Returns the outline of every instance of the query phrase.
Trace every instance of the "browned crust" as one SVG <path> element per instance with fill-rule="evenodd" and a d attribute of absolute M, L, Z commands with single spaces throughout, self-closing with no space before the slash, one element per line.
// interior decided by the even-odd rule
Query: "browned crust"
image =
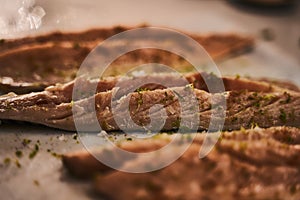
<path fill-rule="evenodd" d="M 287 127 L 278 127 L 274 128 L 245 130 L 230 132 L 223 132 L 221 138 L 218 142 L 213 150 L 203 159 L 198 159 L 198 154 L 205 135 L 201 134 L 196 135 L 193 143 L 183 156 L 169 166 L 156 172 L 137 174 L 126 173 L 105 167 L 101 162 L 96 162 L 95 158 L 88 153 L 84 152 L 80 152 L 63 155 L 63 162 L 66 168 L 75 176 L 79 178 L 97 177 L 94 183 L 94 190 L 101 196 L 107 197 L 110 199 L 153 199 L 155 198 L 172 199 L 180 197 L 186 199 L 212 198 L 233 199 L 259 199 L 270 198 L 285 199 L 296 198 L 300 196 L 300 178 L 299 164 L 300 159 L 299 155 L 300 133 L 299 129 Z M 147 150 L 154 150 L 167 144 L 174 135 L 170 136 L 163 135 L 155 138 L 133 141 L 129 141 L 119 144 L 120 148 L 135 152 L 147 145 Z M 139 164 L 139 161 L 132 157 L 125 163 Z M 257 192 L 255 185 L 260 185 L 263 189 Z M 186 138 L 183 135 L 178 141 L 184 142 Z M 196 187 L 189 188 L 191 183 L 196 183 Z M 93 166 L 88 164 L 93 160 Z M 154 143 L 152 147 L 148 143 Z M 84 170 L 86 166 L 90 170 Z M 112 151 L 110 155 L 115 155 Z M 223 186 L 224 190 L 220 190 Z"/>
<path fill-rule="evenodd" d="M 137 124 L 145 126 L 150 123 L 149 110 L 153 105 L 158 104 L 163 105 L 167 112 L 168 116 L 162 130 L 172 130 L 178 128 L 181 116 L 180 107 L 178 98 L 183 98 L 183 102 L 190 102 L 187 98 L 186 94 L 191 90 L 197 99 L 195 103 L 199 106 L 199 111 L 195 110 L 194 105 L 187 104 L 186 117 L 196 114 L 199 119 L 198 130 L 207 130 L 212 119 L 212 113 L 216 113 L 213 119 L 221 122 L 224 113 L 226 116 L 223 130 L 236 130 L 242 127 L 249 128 L 257 124 L 258 125 L 265 128 L 275 126 L 285 125 L 298 127 L 300 122 L 299 120 L 300 112 L 300 98 L 299 93 L 282 90 L 268 93 L 264 92 L 232 91 L 222 94 L 218 93 L 214 94 L 188 87 L 174 87 L 172 88 L 130 93 L 123 98 L 112 102 L 112 91 L 98 93 L 94 96 L 73 102 L 69 102 L 65 103 L 65 99 L 64 95 L 54 95 L 48 91 L 33 93 L 26 95 L 4 97 L 0 98 L 0 119 L 7 119 L 27 121 L 65 130 L 75 130 L 74 116 L 78 119 L 77 124 L 85 131 L 96 131 L 99 129 L 93 125 L 95 120 L 91 115 L 91 108 L 94 107 L 97 114 L 97 119 L 103 129 L 107 131 L 113 131 L 125 128 L 132 131 L 137 129 L 127 123 L 128 118 L 124 117 L 120 127 L 116 124 L 111 107 L 113 102 L 115 110 L 119 115 L 123 114 L 128 108 L 124 102 L 129 101 L 129 107 L 132 120 Z M 222 104 L 218 106 L 223 98 L 226 103 L 226 111 Z M 73 113 L 72 109 L 74 105 L 78 112 Z M 155 117 L 160 118 L 159 112 L 155 112 Z M 174 91 L 180 95 L 175 95 Z"/>
<path fill-rule="evenodd" d="M 76 72 L 82 62 L 88 54 L 98 43 L 111 36 L 117 33 L 134 28 L 135 27 L 119 27 L 95 29 L 77 33 L 54 33 L 42 36 L 12 40 L 8 40 L 0 45 L 0 77 L 11 77 L 17 83 L 7 84 L 0 80 L 0 84 L 3 93 L 9 92 L 25 93 L 32 89 L 36 91 L 43 85 L 51 85 L 57 83 L 65 83 L 71 80 L 76 76 Z M 105 76 L 122 74 L 127 71 L 133 66 L 145 63 L 154 62 L 169 65 L 180 71 L 186 71 L 191 70 L 191 64 L 179 56 L 166 51 L 158 50 L 143 49 L 132 52 L 122 56 L 113 62 L 111 66 L 106 72 Z M 218 60 L 223 59 L 234 54 L 239 54 L 254 47 L 254 41 L 251 37 L 234 34 L 222 34 L 196 35 L 188 34 L 203 46 L 204 48 L 214 60 Z M 27 84 L 20 85 L 17 87 L 13 86 L 22 82 Z M 33 88 L 38 84 L 40 87 Z M 20 90 L 24 87 L 24 92 Z"/>

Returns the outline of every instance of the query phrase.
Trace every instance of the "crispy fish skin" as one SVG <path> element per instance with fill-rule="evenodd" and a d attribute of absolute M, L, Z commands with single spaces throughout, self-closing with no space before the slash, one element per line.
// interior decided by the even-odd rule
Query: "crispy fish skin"
<path fill-rule="evenodd" d="M 79 178 L 97 177 L 94 182 L 94 190 L 102 197 L 106 197 L 109 199 L 151 199 L 157 198 L 162 199 L 214 199 L 218 198 L 227 199 L 298 199 L 300 196 L 300 151 L 299 147 L 300 143 L 300 132 L 298 128 L 284 127 L 271 127 L 273 128 L 263 129 L 259 128 L 229 132 L 222 132 L 220 139 L 212 151 L 204 159 L 198 159 L 199 151 L 204 139 L 205 134 L 197 134 L 194 139 L 192 144 L 179 159 L 167 167 L 154 172 L 137 174 L 127 173 L 108 168 L 87 152 L 76 152 L 63 155 L 63 163 L 70 173 Z M 175 136 L 173 135 L 161 135 L 153 138 L 125 141 L 118 144 L 120 148 L 132 152 L 142 152 L 153 151 L 164 146 Z M 135 157 L 127 159 L 126 164 L 138 165 L 140 161 Z M 188 139 L 184 135 L 176 139 L 178 142 L 178 146 Z M 113 158 L 117 156 L 113 151 L 109 154 Z M 100 150 L 94 154 L 101 153 L 102 150 Z M 106 152 L 110 150 L 104 148 Z M 89 170 L 85 170 L 87 166 Z"/>
<path fill-rule="evenodd" d="M 225 122 L 222 130 L 237 130 L 242 127 L 249 128 L 256 125 L 265 128 L 275 126 L 281 126 L 285 125 L 298 127 L 300 124 L 300 93 L 287 91 L 269 93 L 261 92 L 235 91 L 230 91 L 223 93 L 208 93 L 202 90 L 194 89 L 185 86 L 165 89 L 159 89 L 151 91 L 134 92 L 126 95 L 119 99 L 112 101 L 112 94 L 114 90 L 98 93 L 91 97 L 86 98 L 73 102 L 66 103 L 66 98 L 62 95 L 54 95 L 50 91 L 46 91 L 21 95 L 5 96 L 0 99 L 0 119 L 6 119 L 27 121 L 65 130 L 75 131 L 74 118 L 78 119 L 75 124 L 80 127 L 84 131 L 100 131 L 96 125 L 99 123 L 102 129 L 108 131 L 116 131 L 121 129 L 131 131 L 137 130 L 135 126 L 127 120 L 126 112 L 130 110 L 130 116 L 133 121 L 140 126 L 147 126 L 150 122 L 149 113 L 149 109 L 158 103 L 163 106 L 167 114 L 167 118 L 162 130 L 173 130 L 179 128 L 182 119 L 186 117 L 199 117 L 197 124 L 198 130 L 205 130 L 209 129 L 211 120 L 222 125 L 222 121 L 225 117 Z M 197 100 L 195 105 L 190 105 L 189 96 L 184 95 L 187 89 L 192 92 Z M 123 121 L 117 124 L 112 113 L 112 106 Z M 158 110 L 153 113 L 154 121 L 161 121 L 161 114 Z M 186 104 L 185 111 L 181 113 L 180 97 Z M 93 114 L 93 110 L 96 110 L 97 120 Z M 226 108 L 219 103 L 226 102 Z M 215 114 L 212 119 L 212 113 Z"/>

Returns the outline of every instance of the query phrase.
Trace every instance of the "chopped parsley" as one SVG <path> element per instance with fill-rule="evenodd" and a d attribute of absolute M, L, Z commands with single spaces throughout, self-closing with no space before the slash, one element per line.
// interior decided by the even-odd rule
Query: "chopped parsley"
<path fill-rule="evenodd" d="M 275 95 L 269 94 L 265 95 L 264 94 L 263 99 L 270 101 L 268 100 L 270 100 L 275 97 L 273 96 Z"/>
<path fill-rule="evenodd" d="M 27 138 L 23 139 L 22 145 L 23 144 L 25 146 L 26 146 L 31 143 L 31 140 L 29 139 L 25 139 Z"/>
<path fill-rule="evenodd" d="M 282 109 L 280 109 L 280 113 L 279 118 L 282 122 L 286 123 L 287 121 L 287 117 L 286 112 Z"/>
<path fill-rule="evenodd" d="M 80 44 L 76 42 L 73 44 L 73 48 L 76 50 L 80 49 Z"/>
<path fill-rule="evenodd" d="M 53 152 L 49 149 L 47 149 L 48 154 L 49 153 L 54 157 L 60 159 L 62 156 L 62 154 L 60 154 Z"/>
<path fill-rule="evenodd" d="M 21 168 L 21 164 L 20 163 L 16 158 L 15 163 L 18 168 Z"/>
<path fill-rule="evenodd" d="M 5 165 L 9 165 L 11 163 L 11 159 L 7 157 L 8 158 L 5 158 L 3 162 L 4 162 Z"/>
<path fill-rule="evenodd" d="M 19 158 L 23 156 L 23 155 L 22 151 L 18 150 L 15 152 L 15 155 Z"/>
<path fill-rule="evenodd" d="M 38 144 L 35 144 L 35 146 L 33 150 L 29 155 L 30 160 L 31 159 L 35 157 L 39 150 L 39 148 Z"/>
<path fill-rule="evenodd" d="M 289 93 L 285 92 L 286 93 L 284 93 L 286 97 L 287 95 L 286 101 L 285 99 L 285 103 L 290 103 L 291 99 L 291 95 Z"/>
<path fill-rule="evenodd" d="M 258 108 L 260 108 L 260 102 L 258 101 L 254 103 L 254 106 Z"/>
<path fill-rule="evenodd" d="M 51 152 L 51 154 L 53 157 L 60 158 L 62 157 L 62 155 L 54 152 Z"/>
<path fill-rule="evenodd" d="M 151 90 L 145 87 L 145 88 L 140 87 L 142 88 L 139 88 L 135 91 L 139 93 L 140 92 L 149 91 Z"/>
<path fill-rule="evenodd" d="M 142 105 L 143 104 L 143 100 L 142 97 L 140 97 L 137 102 L 138 103 L 138 107 Z"/>
<path fill-rule="evenodd" d="M 75 134 L 71 137 L 75 140 L 79 139 L 78 138 L 78 135 L 76 134 Z"/>
<path fill-rule="evenodd" d="M 175 128 L 179 128 L 181 121 L 182 120 L 178 117 L 175 121 L 172 122 L 172 127 Z"/>

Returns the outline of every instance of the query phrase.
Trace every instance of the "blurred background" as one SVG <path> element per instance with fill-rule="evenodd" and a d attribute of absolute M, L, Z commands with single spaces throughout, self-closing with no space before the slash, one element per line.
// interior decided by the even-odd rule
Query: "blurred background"
<path fill-rule="evenodd" d="M 32 36 L 57 31 L 79 31 L 91 28 L 100 27 L 111 27 L 115 25 L 125 25 L 134 26 L 144 24 L 151 26 L 167 27 L 189 32 L 204 34 L 214 32 L 234 32 L 253 35 L 258 41 L 273 46 L 268 48 L 280 55 L 284 57 L 288 57 L 281 65 L 292 66 L 300 65 L 300 2 L 291 0 L 214 0 L 210 1 L 202 0 L 165 0 L 161 1 L 129 0 L 121 1 L 113 0 L 109 1 L 101 0 L 62 0 L 2 0 L 0 16 L 0 38 L 4 39 L 9 38 L 18 38 L 26 36 Z M 274 62 L 274 65 L 278 64 L 278 62 Z"/>
<path fill-rule="evenodd" d="M 165 0 L 161 1 L 131 0 L 120 1 L 114 0 L 107 1 L 103 0 L 34 0 L 1 0 L 0 25 L 0 38 L 13 38 L 50 32 L 58 30 L 65 31 L 77 31 L 94 27 L 100 27 L 118 25 L 131 25 L 133 26 L 145 23 L 152 26 L 166 26 L 172 28 L 198 33 L 217 32 L 231 32 L 248 33 L 273 42 L 300 60 L 300 2 L 291 0 L 214 0 L 210 1 L 202 0 Z M 37 26 L 29 28 L 28 20 L 24 22 L 24 18 L 29 18 L 30 14 Z M 23 18 L 24 28 L 19 23 L 21 18 Z"/>

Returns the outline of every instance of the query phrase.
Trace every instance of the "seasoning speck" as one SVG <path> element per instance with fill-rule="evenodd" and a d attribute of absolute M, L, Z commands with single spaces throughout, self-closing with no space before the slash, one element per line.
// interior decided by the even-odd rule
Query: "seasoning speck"
<path fill-rule="evenodd" d="M 280 113 L 279 118 L 282 122 L 285 122 L 283 123 L 287 122 L 287 116 L 284 110 L 282 109 L 280 109 Z"/>
<path fill-rule="evenodd" d="M 22 151 L 18 150 L 15 152 L 15 155 L 19 158 L 23 156 L 23 155 Z"/>
<path fill-rule="evenodd" d="M 5 165 L 9 165 L 11 163 L 11 159 L 7 157 L 8 158 L 5 158 L 3 162 L 4 162 Z"/>
<path fill-rule="evenodd" d="M 275 39 L 275 34 L 273 30 L 269 28 L 264 28 L 261 32 L 261 34 L 262 38 L 266 41 L 271 41 Z"/>
<path fill-rule="evenodd" d="M 31 159 L 35 157 L 39 150 L 39 148 L 38 144 L 35 144 L 35 147 L 33 151 L 29 154 L 29 158 Z"/>
<path fill-rule="evenodd" d="M 75 50 L 80 49 L 80 44 L 76 42 L 73 44 L 73 47 Z"/>
<path fill-rule="evenodd" d="M 25 139 L 27 138 L 23 139 L 22 143 L 25 147 L 26 146 L 31 143 L 31 140 L 29 139 Z"/>
<path fill-rule="evenodd" d="M 18 168 L 21 168 L 21 164 L 20 163 L 16 158 L 15 163 Z"/>
<path fill-rule="evenodd" d="M 39 186 L 40 184 L 38 180 L 33 180 L 34 185 Z"/>
<path fill-rule="evenodd" d="M 55 157 L 60 159 L 62 156 L 61 154 L 58 154 L 54 152 L 52 152 L 51 155 Z"/>
<path fill-rule="evenodd" d="M 72 137 L 75 141 L 76 140 L 78 139 L 78 135 L 77 134 L 73 134 Z"/>

